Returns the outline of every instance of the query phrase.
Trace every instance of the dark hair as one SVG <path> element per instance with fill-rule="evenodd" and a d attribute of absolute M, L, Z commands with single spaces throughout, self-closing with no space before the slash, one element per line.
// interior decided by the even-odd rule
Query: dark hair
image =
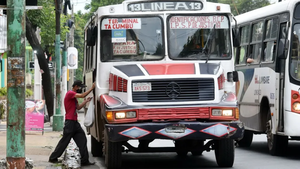
<path fill-rule="evenodd" d="M 75 80 L 72 86 L 73 87 L 77 86 L 82 87 L 86 87 L 86 85 L 81 82 L 83 81 L 79 80 Z"/>

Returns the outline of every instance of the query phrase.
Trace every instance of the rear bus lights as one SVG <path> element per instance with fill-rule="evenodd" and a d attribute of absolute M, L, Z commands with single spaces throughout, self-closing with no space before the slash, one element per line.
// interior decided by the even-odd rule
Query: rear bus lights
<path fill-rule="evenodd" d="M 296 113 L 300 113 L 300 102 L 299 91 L 292 90 L 291 93 L 291 111 Z"/>
<path fill-rule="evenodd" d="M 294 102 L 292 108 L 294 109 L 292 110 L 299 111 L 300 111 L 300 102 Z"/>

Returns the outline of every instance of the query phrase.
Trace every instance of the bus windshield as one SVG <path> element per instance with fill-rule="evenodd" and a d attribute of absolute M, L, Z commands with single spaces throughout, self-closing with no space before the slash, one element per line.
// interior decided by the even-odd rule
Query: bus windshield
<path fill-rule="evenodd" d="M 156 60 L 160 60 L 164 57 L 163 42 L 163 26 L 162 28 L 163 23 L 161 17 L 136 17 L 132 18 L 120 17 L 116 17 L 112 18 L 104 18 L 101 22 L 101 61 L 105 62 L 110 61 L 133 61 Z"/>
<path fill-rule="evenodd" d="M 300 24 L 295 24 L 294 26 L 294 30 L 292 34 L 292 41 L 291 62 L 290 71 L 293 78 L 299 81 L 300 81 L 300 57 L 299 52 L 300 54 L 300 47 L 299 49 L 300 43 Z"/>
<path fill-rule="evenodd" d="M 168 49 L 170 58 L 176 60 L 204 60 L 208 58 L 212 60 L 228 59 L 231 58 L 231 50 L 229 22 L 228 18 L 224 15 L 198 16 L 178 15 L 174 15 L 169 17 L 168 22 Z"/>

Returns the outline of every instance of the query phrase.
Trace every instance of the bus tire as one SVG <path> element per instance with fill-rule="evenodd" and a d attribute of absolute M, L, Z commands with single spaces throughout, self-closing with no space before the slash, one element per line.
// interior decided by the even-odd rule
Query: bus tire
<path fill-rule="evenodd" d="M 252 143 L 253 137 L 253 132 L 246 130 L 244 131 L 244 135 L 242 139 L 238 141 L 237 142 L 240 148 L 241 147 L 250 147 Z"/>
<path fill-rule="evenodd" d="M 191 151 L 192 155 L 194 156 L 198 156 L 202 155 L 203 151 Z"/>
<path fill-rule="evenodd" d="M 92 135 L 91 137 L 91 152 L 94 157 L 102 157 L 103 155 L 103 150 L 102 152 L 103 148 L 103 143 L 102 141 L 98 142 L 97 139 L 95 139 Z"/>
<path fill-rule="evenodd" d="M 281 155 L 283 155 L 287 149 L 288 145 L 288 138 L 287 136 L 283 136 L 277 135 L 272 133 L 272 123 L 270 111 L 269 111 L 267 119 L 266 130 L 267 128 L 266 134 L 267 132 L 267 138 L 269 153 L 274 156 Z"/>
<path fill-rule="evenodd" d="M 106 130 L 104 133 L 104 144 L 105 160 L 105 164 L 107 168 L 108 169 L 120 169 L 122 164 L 122 142 L 112 142 L 108 140 L 108 135 Z"/>
<path fill-rule="evenodd" d="M 198 140 L 200 141 L 196 141 L 195 143 L 196 145 L 191 149 L 195 149 L 197 150 L 192 150 L 191 152 L 193 156 L 198 156 L 202 155 L 203 151 L 204 141 L 202 140 Z"/>
<path fill-rule="evenodd" d="M 215 140 L 215 155 L 217 163 L 219 167 L 232 167 L 234 162 L 235 151 L 234 144 L 234 140 L 232 139 L 222 139 L 220 140 Z"/>
<path fill-rule="evenodd" d="M 181 141 L 177 140 L 179 141 L 175 141 L 175 146 L 176 152 L 178 156 L 183 157 L 187 156 L 188 152 L 187 146 L 188 142 L 186 141 Z"/>

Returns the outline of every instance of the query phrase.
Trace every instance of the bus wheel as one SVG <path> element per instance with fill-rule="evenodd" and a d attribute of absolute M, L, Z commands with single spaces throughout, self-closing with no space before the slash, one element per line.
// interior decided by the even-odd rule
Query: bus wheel
<path fill-rule="evenodd" d="M 253 137 L 253 132 L 246 130 L 244 131 L 244 135 L 242 139 L 238 141 L 237 142 L 240 148 L 241 147 L 250 147 L 252 143 Z"/>
<path fill-rule="evenodd" d="M 269 112 L 268 114 L 266 127 L 267 131 L 266 130 L 267 136 L 267 140 L 268 144 L 269 152 L 271 155 L 282 155 L 284 153 L 288 146 L 288 137 L 286 136 L 282 136 L 273 134 L 272 131 L 272 126 L 271 113 Z"/>
<path fill-rule="evenodd" d="M 176 152 L 178 156 L 183 157 L 187 156 L 188 151 L 187 147 L 189 146 L 187 144 L 189 143 L 186 141 L 175 141 L 175 146 Z"/>
<path fill-rule="evenodd" d="M 215 140 L 215 155 L 217 163 L 219 167 L 232 167 L 234 162 L 235 151 L 234 144 L 234 140 L 232 139 L 223 139 L 221 140 Z"/>
<path fill-rule="evenodd" d="M 103 143 L 102 141 L 98 142 L 97 139 L 95 139 L 92 135 L 91 138 L 91 152 L 94 157 L 102 157 L 103 153 Z"/>
<path fill-rule="evenodd" d="M 108 136 L 107 131 L 104 131 L 104 150 L 105 160 L 105 164 L 107 168 L 108 169 L 117 169 L 121 168 L 122 160 L 122 142 L 112 142 L 108 140 Z"/>
<path fill-rule="evenodd" d="M 193 149 L 197 149 L 196 150 L 192 150 L 191 152 L 193 156 L 198 156 L 202 155 L 203 151 L 204 141 L 202 140 L 198 140 L 200 141 L 195 141 L 195 146 L 194 144 Z"/>

